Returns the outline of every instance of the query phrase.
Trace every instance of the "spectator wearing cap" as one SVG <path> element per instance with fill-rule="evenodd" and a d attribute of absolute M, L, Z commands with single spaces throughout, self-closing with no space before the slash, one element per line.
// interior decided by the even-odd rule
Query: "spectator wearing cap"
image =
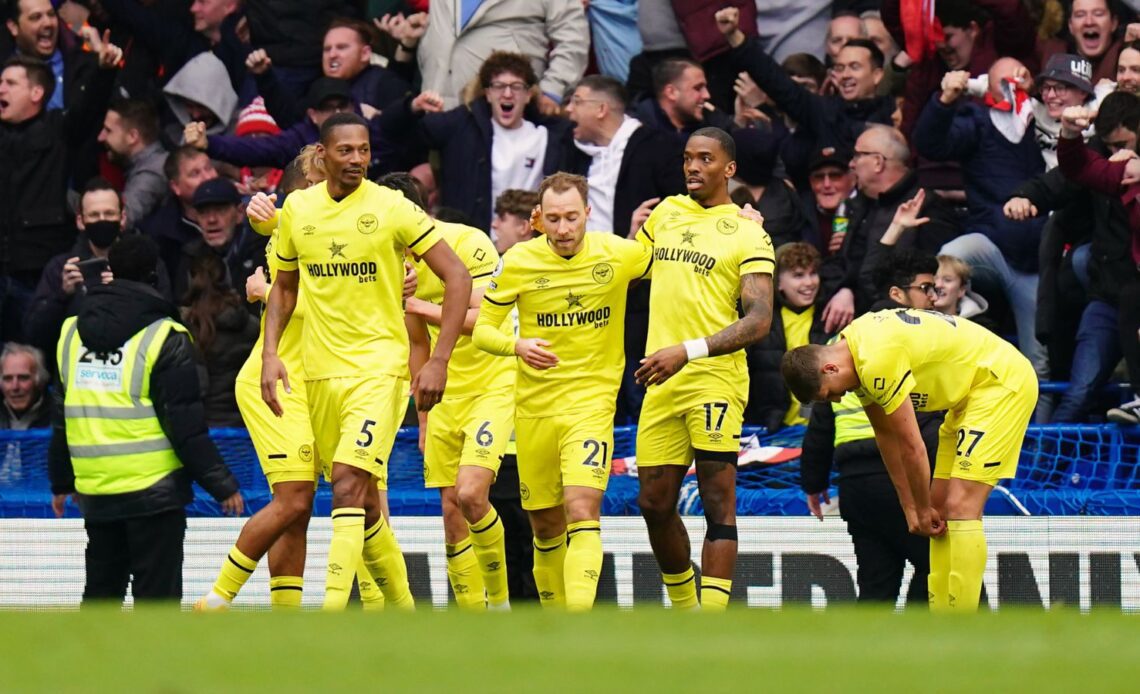
<path fill-rule="evenodd" d="M 246 223 L 241 204 L 241 197 L 234 183 L 225 178 L 213 178 L 202 183 L 197 187 L 191 202 L 197 216 L 200 236 L 182 247 L 179 265 L 174 277 L 174 293 L 177 300 L 186 301 L 192 270 L 201 256 L 211 253 L 224 261 L 226 282 L 237 292 L 244 295 L 246 278 L 264 261 L 267 238 L 253 232 Z"/>
<path fill-rule="evenodd" d="M 271 115 L 266 111 L 263 99 L 259 96 L 239 112 L 234 133 L 236 137 L 268 137 L 280 134 L 281 130 Z M 237 179 L 239 191 L 244 197 L 259 192 L 270 193 L 276 190 L 283 173 L 283 169 L 270 167 L 253 167 L 245 166 L 240 168 Z"/>
<path fill-rule="evenodd" d="M 803 241 L 808 231 L 809 223 L 793 187 L 788 181 L 773 175 L 780 140 L 767 128 L 741 128 L 732 133 L 737 148 L 735 181 L 740 184 L 731 194 L 732 201 L 740 206 L 750 205 L 761 213 L 765 230 L 777 248 L 787 243 Z"/>
<path fill-rule="evenodd" d="M 197 221 L 197 213 L 191 204 L 193 196 L 201 182 L 218 177 L 218 173 L 210 159 L 205 153 L 189 146 L 180 146 L 170 153 L 165 162 L 163 171 L 168 183 L 168 193 L 164 203 L 150 215 L 137 224 L 138 229 L 156 242 L 161 260 L 167 268 L 178 269 L 182 245 L 201 236 Z"/>
<path fill-rule="evenodd" d="M 386 142 L 386 151 L 395 150 L 395 144 L 413 139 L 423 146 L 440 151 L 440 174 L 441 206 L 458 210 L 470 219 L 472 225 L 487 231 L 492 220 L 492 202 L 506 189 L 536 190 L 543 177 L 565 168 L 571 148 L 573 123 L 561 116 L 545 116 L 535 107 L 537 78 L 528 59 L 519 53 L 495 52 L 487 59 L 479 71 L 479 88 L 470 103 L 442 112 L 443 101 L 438 94 L 424 92 L 413 99 L 389 106 L 375 121 Z M 389 162 L 380 168 L 394 168 Z"/>
<path fill-rule="evenodd" d="M 609 231 L 624 236 L 637 231 L 630 226 L 636 208 L 647 200 L 664 198 L 684 191 L 680 149 L 673 138 L 646 126 L 626 112 L 626 93 L 623 85 L 611 76 L 591 75 L 579 82 L 567 104 L 567 115 L 573 122 L 574 149 L 567 170 L 585 175 L 589 183 L 590 229 L 594 231 Z"/>
<path fill-rule="evenodd" d="M 1095 88 L 1091 82 L 1092 66 L 1087 59 L 1075 54 L 1055 54 L 1049 59 L 1043 72 L 1037 77 L 1035 82 L 1039 93 L 1033 104 L 1035 138 L 1044 155 L 1047 171 L 1057 165 L 1056 147 L 1060 129 L 1060 117 L 1063 110 L 1071 106 L 1088 105 L 1096 109 L 1103 97 L 1112 91 L 1111 83 L 1105 82 Z M 1086 140 L 1093 135 L 1091 129 L 1085 135 Z"/>
<path fill-rule="evenodd" d="M 850 169 L 851 153 L 832 147 L 826 147 L 814 152 L 809 161 L 809 187 L 801 196 L 808 222 L 808 228 L 805 232 L 804 240 L 815 245 L 825 260 L 839 251 L 848 228 L 847 204 L 855 189 L 855 178 Z"/>
<path fill-rule="evenodd" d="M 45 110 L 58 110 L 70 107 L 82 98 L 84 91 L 96 76 L 97 64 L 96 54 L 82 50 L 83 40 L 64 26 L 62 32 L 56 11 L 51 0 L 10 0 L 7 4 L 7 29 L 12 34 L 17 54 L 41 60 L 48 64 L 55 78 L 55 86 Z"/>
<path fill-rule="evenodd" d="M 910 164 L 911 153 L 900 131 L 888 126 L 871 124 L 856 142 L 850 165 L 855 177 L 858 192 L 847 207 L 848 225 L 839 253 L 829 259 L 822 273 L 826 297 L 833 301 L 846 299 L 838 294 L 833 300 L 830 294 L 835 292 L 837 269 L 843 273 L 838 279 L 838 287 L 854 292 L 856 314 L 869 310 L 877 294 L 872 271 L 893 248 L 902 249 L 917 248 L 929 254 L 935 253 L 943 244 L 957 236 L 960 230 L 952 208 L 937 195 L 924 193 Z M 886 236 L 900 206 L 922 194 L 922 202 L 918 216 L 931 220 L 918 228 L 903 228 L 892 238 Z M 834 331 L 832 312 L 825 309 L 828 332 Z"/>
<path fill-rule="evenodd" d="M 989 70 L 989 89 L 986 106 L 962 99 L 970 75 L 964 71 L 947 73 L 940 94 L 934 95 L 916 124 L 913 139 L 919 152 L 933 161 L 956 161 L 962 166 L 967 198 L 966 233 L 942 248 L 940 252 L 961 258 L 974 268 L 976 287 L 989 296 L 1004 295 L 1009 302 L 1016 324 L 1019 348 L 1043 379 L 1049 376 L 1047 353 L 1037 338 L 1035 322 L 1038 282 L 1039 250 L 1043 219 L 1017 221 L 1004 217 L 1003 205 L 1021 185 L 1046 170 L 1043 155 L 1029 128 L 1032 117 L 1027 94 L 1017 85 L 1015 75 L 1024 74 L 1025 66 L 1011 58 L 1001 58 Z"/>
<path fill-rule="evenodd" d="M 321 73 L 326 77 L 344 80 L 349 83 L 353 101 L 361 107 L 366 117 L 370 117 L 390 103 L 404 97 L 410 89 L 408 82 L 394 71 L 372 62 L 373 29 L 360 19 L 339 18 L 334 20 L 325 33 L 322 46 Z M 286 128 L 303 119 L 306 115 L 303 103 L 281 84 L 275 71 L 271 70 L 272 63 L 267 50 L 254 50 L 247 59 L 246 65 L 255 78 L 258 93 L 263 97 L 266 110 L 280 126 Z"/>
<path fill-rule="evenodd" d="M 73 152 L 95 136 L 91 126 L 98 123 L 110 97 L 121 50 L 107 43 L 99 53 L 100 68 L 81 101 L 62 111 L 46 111 L 56 84 L 50 66 L 37 59 L 16 54 L 5 62 L 0 78 L 0 186 L 5 194 L 0 208 L 0 341 L 22 340 L 22 321 L 39 275 L 52 256 L 68 249 L 75 239 L 72 211 L 67 202 L 68 185 L 74 171 Z"/>
<path fill-rule="evenodd" d="M 304 146 L 316 143 L 319 139 L 320 126 L 332 114 L 355 110 L 350 87 L 345 80 L 323 77 L 313 83 L 308 91 L 306 117 L 277 134 L 263 137 L 245 137 L 209 134 L 203 123 L 189 123 L 184 130 L 183 138 L 186 143 L 206 152 L 211 158 L 241 167 L 270 167 L 282 169 L 292 161 Z"/>
<path fill-rule="evenodd" d="M 133 226 L 155 210 L 165 197 L 168 185 L 163 169 L 168 154 L 159 141 L 159 121 L 155 109 L 147 101 L 118 98 L 112 101 L 104 118 L 98 141 L 106 148 L 110 160 L 124 169 L 126 181 L 122 194 L 126 217 Z"/>
<path fill-rule="evenodd" d="M 752 79 L 784 113 L 797 123 L 797 128 L 785 145 L 782 155 L 792 180 L 799 184 L 806 183 L 808 161 L 812 153 L 827 146 L 850 148 L 867 123 L 891 123 L 895 105 L 893 97 L 876 95 L 876 89 L 883 76 L 883 54 L 870 39 L 851 39 L 841 48 L 832 71 L 832 79 L 836 82 L 838 94 L 828 96 L 813 94 L 796 83 L 773 58 L 764 53 L 756 39 L 746 37 L 739 27 L 739 12 L 734 8 L 725 8 L 716 14 L 717 25 L 732 48 L 731 55 L 737 68 L 748 72 Z"/>
<path fill-rule="evenodd" d="M 422 39 L 415 37 L 401 41 L 404 48 L 415 51 L 422 77 L 423 90 L 437 93 L 442 97 L 444 108 L 452 109 L 464 101 L 463 92 L 480 73 L 482 64 L 495 52 L 507 49 L 516 51 L 525 57 L 536 77 L 535 83 L 539 92 L 534 104 L 539 111 L 547 115 L 557 114 L 563 97 L 585 72 L 589 57 L 589 27 L 581 0 L 465 0 L 461 2 L 434 2 L 429 5 L 429 21 Z M 492 200 L 486 200 L 485 205 L 489 210 Z"/>
<path fill-rule="evenodd" d="M 807 423 L 804 411 L 810 410 L 810 403 L 805 407 L 790 394 L 780 374 L 780 362 L 785 352 L 809 344 L 824 344 L 827 339 L 821 308 L 817 307 L 820 287 L 819 269 L 821 258 L 817 248 L 803 241 L 783 244 L 776 248 L 775 304 L 770 331 L 764 339 L 746 348 L 749 377 L 749 394 L 745 417 L 746 423 L 764 426 L 770 434 L 784 427 Z"/>

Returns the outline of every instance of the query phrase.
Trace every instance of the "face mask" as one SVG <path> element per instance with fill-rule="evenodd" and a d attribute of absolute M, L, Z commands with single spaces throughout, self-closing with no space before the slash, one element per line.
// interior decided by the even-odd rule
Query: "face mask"
<path fill-rule="evenodd" d="M 120 234 L 120 223 L 117 221 L 99 221 L 86 224 L 85 231 L 87 238 L 92 245 L 100 249 L 107 249 L 113 244 Z"/>

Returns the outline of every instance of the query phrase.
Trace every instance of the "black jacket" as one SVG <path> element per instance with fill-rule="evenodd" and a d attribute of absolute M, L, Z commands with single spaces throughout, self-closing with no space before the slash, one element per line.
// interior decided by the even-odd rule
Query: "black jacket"
<path fill-rule="evenodd" d="M 811 230 L 801 202 L 793 189 L 781 179 L 773 178 L 766 186 L 764 191 L 758 200 L 754 199 L 750 191 L 742 186 L 732 193 L 732 200 L 742 207 L 746 204 L 750 204 L 763 215 L 764 221 L 763 225 L 772 242 L 773 248 L 777 248 L 786 243 L 804 241 L 810 238 Z"/>
<path fill-rule="evenodd" d="M 777 298 L 768 335 L 759 342 L 747 347 L 746 352 L 749 375 L 749 394 L 745 417 L 745 423 L 763 426 L 771 433 L 783 428 L 783 419 L 791 404 L 791 398 L 780 371 L 780 363 L 788 347 L 783 322 L 782 302 Z M 822 306 L 816 306 L 808 337 L 810 344 L 824 344 L 828 337 L 824 329 Z"/>
<path fill-rule="evenodd" d="M 872 277 L 873 268 L 890 249 L 879 242 L 890 224 L 899 205 L 913 197 L 920 189 L 917 178 L 912 172 L 874 199 L 859 193 L 847 203 L 848 229 L 839 252 L 824 259 L 820 267 L 821 294 L 827 301 L 839 288 L 848 288 L 854 291 L 856 299 L 856 316 L 868 310 L 877 293 Z M 936 254 L 944 243 L 958 236 L 961 232 L 957 217 L 952 207 L 936 194 L 928 192 L 921 214 L 931 220 L 919 229 L 904 232 L 894 247 L 901 249 L 915 247 Z"/>
<path fill-rule="evenodd" d="M 627 236 L 634 211 L 646 200 L 656 197 L 663 199 L 668 196 L 685 193 L 684 177 L 682 167 L 682 148 L 669 135 L 643 125 L 632 132 L 624 151 L 614 192 L 613 223 L 613 232 L 623 237 Z M 587 176 L 592 158 L 571 144 L 566 170 L 570 172 Z"/>
<path fill-rule="evenodd" d="M 838 470 L 840 484 L 845 479 L 858 476 L 874 474 L 888 474 L 873 436 L 835 446 L 835 416 L 831 402 L 818 402 L 813 404 L 800 458 L 801 470 L 801 489 L 808 494 L 820 493 L 828 488 L 833 461 Z M 916 417 L 925 446 L 930 467 L 933 472 L 937 454 L 939 438 L 938 432 L 945 416 L 945 412 L 916 412 Z M 888 299 L 874 303 L 871 310 L 879 310 L 904 307 Z"/>
<path fill-rule="evenodd" d="M 93 123 L 101 123 L 106 104 L 111 94 L 115 72 L 111 70 L 97 70 L 84 97 L 64 111 L 48 111 L 20 124 L 0 124 L 0 188 L 4 192 L 4 200 L 0 207 L 0 274 L 12 274 L 33 285 L 52 256 L 67 250 L 75 240 L 74 217 L 66 199 L 75 153 L 92 133 Z"/>
<path fill-rule="evenodd" d="M 1119 199 L 1091 191 L 1066 179 L 1058 166 L 1057 167 L 1025 182 L 1011 197 L 1027 197 L 1038 209 L 1039 215 L 1043 216 L 1054 211 L 1064 211 L 1064 224 L 1057 230 L 1061 234 L 1054 244 L 1049 238 L 1042 241 L 1042 252 L 1049 251 L 1048 257 L 1042 256 L 1040 285 L 1045 285 L 1047 277 L 1055 273 L 1064 245 L 1075 246 L 1085 242 L 1090 242 L 1090 295 L 1114 306 L 1118 304 L 1120 288 L 1136 280 L 1138 275 L 1136 266 L 1131 257 L 1131 231 L 1127 212 Z M 1103 146 L 1094 140 L 1093 147 L 1104 154 Z M 1054 299 L 1048 296 L 1045 303 L 1049 303 Z"/>
<path fill-rule="evenodd" d="M 45 267 L 35 291 L 24 322 L 24 333 L 29 343 L 43 350 L 50 369 L 54 374 L 55 353 L 62 324 L 66 318 L 76 315 L 86 296 L 86 287 L 79 287 L 69 296 L 62 289 L 62 272 L 68 258 L 78 257 L 81 262 L 95 257 L 85 237 L 81 232 L 71 250 L 53 257 Z M 164 263 L 159 259 L 157 288 L 165 300 L 172 300 L 169 277 Z"/>
<path fill-rule="evenodd" d="M 488 232 L 493 210 L 492 189 L 492 144 L 493 132 L 489 103 L 479 98 L 469 105 L 460 106 L 445 112 L 422 115 L 412 114 L 409 99 L 389 105 L 379 117 L 380 133 L 390 151 L 401 151 L 400 143 L 413 138 L 428 148 L 440 150 L 441 166 L 441 205 L 463 212 L 474 226 Z M 566 168 L 571 149 L 576 150 L 572 142 L 573 123 L 565 118 L 544 116 L 532 105 L 527 105 L 525 120 L 547 128 L 548 137 L 543 166 L 543 175 L 549 175 Z M 392 162 L 381 162 L 381 170 L 397 170 Z"/>
<path fill-rule="evenodd" d="M 669 135 L 682 151 L 688 138 L 697 130 L 704 127 L 717 127 L 729 132 L 736 128 L 732 116 L 721 111 L 709 111 L 704 114 L 704 119 L 700 122 L 693 123 L 679 129 L 675 127 L 658 103 L 656 98 L 648 97 L 636 103 L 631 114 L 639 120 L 646 126 Z M 678 163 L 679 170 L 682 165 Z"/>
<path fill-rule="evenodd" d="M 406 96 L 410 89 L 408 82 L 395 71 L 376 65 L 369 65 L 355 78 L 350 82 L 352 97 L 356 104 L 366 104 L 377 109 L 382 109 L 391 103 L 399 100 Z M 310 105 L 297 98 L 280 81 L 271 69 L 255 77 L 258 93 L 263 97 L 266 109 L 280 128 L 285 129 L 308 116 L 306 110 Z"/>
<path fill-rule="evenodd" d="M 224 463 L 207 430 L 192 342 L 186 333 L 172 331 L 164 343 L 151 373 L 150 394 L 158 420 L 183 466 L 144 490 L 122 494 L 80 497 L 79 506 L 87 520 L 105 521 L 151 515 L 183 507 L 192 500 L 191 481 L 197 482 L 219 502 L 231 496 L 238 490 L 238 483 Z M 85 346 L 95 350 L 112 351 L 119 348 L 133 335 L 154 321 L 164 317 L 179 320 L 174 306 L 163 299 L 152 286 L 117 279 L 113 284 L 92 288 L 79 314 L 78 331 Z M 57 382 L 53 397 L 53 434 L 49 455 L 49 473 L 53 495 L 75 492 L 75 479 L 66 437 L 63 385 Z"/>
<path fill-rule="evenodd" d="M 730 51 L 737 70 L 747 71 L 759 87 L 770 97 L 773 102 L 797 124 L 794 134 L 785 141 L 781 154 L 789 175 L 798 186 L 806 190 L 810 158 L 823 147 L 833 147 L 850 151 L 867 123 L 891 124 L 896 104 L 892 96 L 879 96 L 866 100 L 854 102 L 847 101 L 838 96 L 824 96 L 812 94 L 791 79 L 781 65 L 764 51 L 758 39 L 750 37 L 740 46 Z"/>
<path fill-rule="evenodd" d="M 246 280 L 255 268 L 265 264 L 265 249 L 269 239 L 256 233 L 243 222 L 235 232 L 234 237 L 228 245 L 222 249 L 212 249 L 200 236 L 183 245 L 177 267 L 172 279 L 174 298 L 177 303 L 182 303 L 189 285 L 191 268 L 195 259 L 206 253 L 218 253 L 226 264 L 229 284 L 240 296 L 244 297 Z M 251 311 L 257 308 L 251 304 Z"/>

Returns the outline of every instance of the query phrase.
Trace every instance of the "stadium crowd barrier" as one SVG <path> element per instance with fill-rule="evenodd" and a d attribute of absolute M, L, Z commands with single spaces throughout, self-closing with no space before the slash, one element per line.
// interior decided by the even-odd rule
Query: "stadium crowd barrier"
<path fill-rule="evenodd" d="M 1026 437 L 1017 478 L 1006 482 L 992 497 L 986 512 L 991 515 L 1041 515 L 1140 516 L 1140 427 L 1120 427 L 1113 425 L 1031 425 Z M 47 472 L 48 430 L 0 431 L 0 518 L 51 518 L 50 489 Z M 803 516 L 808 512 L 799 485 L 798 459 L 776 464 L 758 463 L 741 467 L 738 477 L 738 505 L 740 515 L 771 516 Z M 416 428 L 400 430 L 389 463 L 389 500 L 393 516 L 434 516 L 439 514 L 438 492 L 423 488 L 422 457 L 418 450 Z M 271 497 L 245 429 L 215 429 L 210 432 L 228 464 L 239 479 L 250 514 L 263 506 Z M 604 516 L 638 516 L 636 476 L 613 475 L 603 503 Z M 760 445 L 795 449 L 801 446 L 803 427 L 792 427 L 770 435 L 757 428 L 746 429 L 745 438 L 755 434 Z M 634 455 L 636 427 L 615 427 L 615 460 Z M 220 517 L 218 505 L 198 488 L 189 512 L 192 517 Z M 703 514 L 694 478 L 689 478 L 682 493 L 681 510 L 686 516 Z M 329 515 L 331 494 L 323 482 L 316 496 L 316 515 Z M 69 506 L 69 517 L 79 517 L 75 509 Z"/>

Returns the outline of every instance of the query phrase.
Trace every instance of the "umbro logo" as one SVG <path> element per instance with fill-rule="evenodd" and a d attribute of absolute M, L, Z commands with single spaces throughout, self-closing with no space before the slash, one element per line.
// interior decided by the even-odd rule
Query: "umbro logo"
<path fill-rule="evenodd" d="M 305 225 L 302 229 L 303 235 L 311 235 L 316 231 L 316 227 L 312 225 Z"/>
<path fill-rule="evenodd" d="M 500 562 L 495 561 L 487 564 L 486 567 L 489 570 L 493 571 L 498 570 L 501 566 Z"/>
<path fill-rule="evenodd" d="M 328 564 L 328 572 L 334 575 L 339 576 L 343 570 L 342 566 L 336 563 Z"/>
<path fill-rule="evenodd" d="M 537 287 L 542 288 L 546 287 L 550 283 L 550 279 L 546 277 L 538 277 L 534 282 Z"/>
<path fill-rule="evenodd" d="M 599 578 L 599 571 L 591 569 L 586 570 L 584 575 L 589 579 L 596 582 Z"/>

